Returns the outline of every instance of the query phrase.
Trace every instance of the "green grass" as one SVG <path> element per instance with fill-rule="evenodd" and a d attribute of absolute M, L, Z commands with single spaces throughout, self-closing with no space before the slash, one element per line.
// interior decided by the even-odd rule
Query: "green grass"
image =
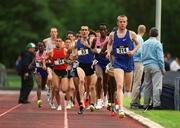
<path fill-rule="evenodd" d="M 21 87 L 21 80 L 20 76 L 19 76 L 15 73 L 9 73 L 7 76 L 8 81 L 8 85 L 4 87 L 1 87 L 1 89 L 6 89 L 15 90 L 19 90 Z M 36 83 L 34 80 L 34 89 L 36 87 Z"/>
<path fill-rule="evenodd" d="M 21 86 L 21 80 L 20 76 L 19 76 L 16 74 L 8 74 L 7 78 L 8 80 L 8 84 L 7 88 L 12 89 L 19 89 Z"/>
<path fill-rule="evenodd" d="M 153 121 L 154 121 L 160 124 L 166 128 L 180 128 L 180 111 L 170 110 L 148 110 L 145 112 L 144 113 L 142 109 L 133 110 L 135 109 L 130 109 L 130 98 L 125 97 L 124 102 L 124 106 L 128 109 L 140 115 L 150 119 Z"/>

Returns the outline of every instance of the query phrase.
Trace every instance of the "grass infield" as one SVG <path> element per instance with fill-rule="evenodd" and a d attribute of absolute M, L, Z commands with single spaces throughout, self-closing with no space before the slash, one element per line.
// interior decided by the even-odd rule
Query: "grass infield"
<path fill-rule="evenodd" d="M 130 109 L 130 100 L 132 100 L 128 97 L 125 97 L 124 100 L 124 106 L 128 109 L 144 117 L 151 119 L 151 120 L 160 124 L 166 128 L 180 128 L 180 111 L 174 110 L 148 110 L 145 112 L 143 112 L 143 109 Z"/>

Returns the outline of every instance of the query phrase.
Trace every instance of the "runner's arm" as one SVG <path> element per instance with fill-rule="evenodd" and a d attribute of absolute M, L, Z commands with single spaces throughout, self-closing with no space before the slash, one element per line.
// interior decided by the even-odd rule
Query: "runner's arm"
<path fill-rule="evenodd" d="M 137 37 L 135 32 L 131 31 L 131 35 L 132 39 L 133 42 L 135 47 L 134 47 L 133 51 L 132 49 L 133 54 L 138 50 L 140 46 L 138 40 L 137 42 Z"/>
<path fill-rule="evenodd" d="M 91 51 L 95 53 L 97 53 L 96 46 L 95 48 L 96 44 L 96 38 L 92 40 L 91 45 Z"/>
<path fill-rule="evenodd" d="M 129 57 L 130 56 L 134 55 L 137 50 L 138 50 L 140 46 L 138 40 L 137 42 L 137 37 L 135 32 L 131 31 L 130 30 L 130 35 L 132 40 L 134 44 L 134 49 L 133 50 L 128 52 Z"/>
<path fill-rule="evenodd" d="M 47 48 L 47 44 L 48 38 L 47 38 L 43 40 L 43 42 Z"/>
<path fill-rule="evenodd" d="M 106 49 L 107 54 L 106 57 L 110 59 L 110 58 L 112 47 L 113 40 L 114 36 L 114 32 L 111 32 L 109 36 L 109 39 L 107 45 L 107 51 Z"/>
<path fill-rule="evenodd" d="M 74 47 L 72 48 L 73 60 L 77 60 L 78 58 L 78 53 L 77 46 L 77 42 L 76 40 Z"/>

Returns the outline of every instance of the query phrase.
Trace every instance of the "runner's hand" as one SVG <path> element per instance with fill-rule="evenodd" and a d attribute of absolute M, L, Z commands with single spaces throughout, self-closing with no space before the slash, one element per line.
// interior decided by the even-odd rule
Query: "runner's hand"
<path fill-rule="evenodd" d="M 109 52 L 107 52 L 106 57 L 106 58 L 110 60 L 110 56 L 111 56 Z"/>
<path fill-rule="evenodd" d="M 127 53 L 129 57 L 130 57 L 134 55 L 134 52 L 132 51 L 128 51 Z"/>

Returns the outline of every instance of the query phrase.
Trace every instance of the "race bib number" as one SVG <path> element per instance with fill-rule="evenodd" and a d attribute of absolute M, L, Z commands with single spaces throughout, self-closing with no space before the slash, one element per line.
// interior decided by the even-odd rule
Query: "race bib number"
<path fill-rule="evenodd" d="M 36 62 L 35 64 L 37 68 L 43 67 L 43 64 L 40 62 Z"/>
<path fill-rule="evenodd" d="M 54 61 L 54 64 L 57 65 L 63 65 L 65 63 L 64 60 L 65 59 L 56 59 L 58 60 Z"/>
<path fill-rule="evenodd" d="M 117 53 L 120 54 L 128 54 L 126 53 L 130 50 L 129 49 L 128 47 L 121 46 L 117 48 L 116 49 Z"/>
<path fill-rule="evenodd" d="M 83 55 L 87 55 L 88 53 L 88 49 L 80 49 L 82 50 L 78 50 L 78 55 L 81 55 L 79 56 Z"/>

